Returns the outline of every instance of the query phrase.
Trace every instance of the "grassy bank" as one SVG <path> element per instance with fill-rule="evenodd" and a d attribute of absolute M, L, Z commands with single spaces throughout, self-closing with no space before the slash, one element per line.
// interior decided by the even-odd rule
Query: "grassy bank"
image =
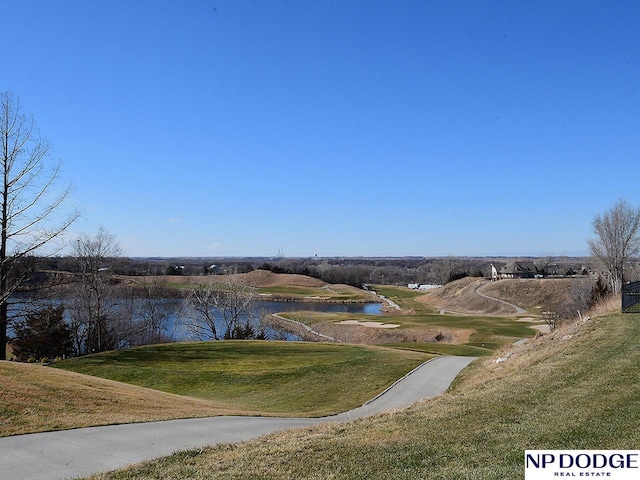
<path fill-rule="evenodd" d="M 0 362 L 0 437 L 19 434 L 102 425 L 218 415 L 240 413 L 238 409 L 229 409 L 210 401 L 188 398 L 61 370 L 52 369 L 42 365 L 11 362 Z"/>
<path fill-rule="evenodd" d="M 507 361 L 497 364 L 489 359 L 475 364 L 462 375 L 448 394 L 405 410 L 355 422 L 280 433 L 240 445 L 226 445 L 202 450 L 178 453 L 170 457 L 121 472 L 97 477 L 115 479 L 156 478 L 231 479 L 297 478 L 437 479 L 523 479 L 523 453 L 525 449 L 638 449 L 640 442 L 640 315 L 612 315 L 547 335 L 515 349 Z"/>
<path fill-rule="evenodd" d="M 322 300 L 334 302 L 374 302 L 376 298 L 367 292 L 350 286 L 342 285 L 328 285 L 324 287 L 310 287 L 283 285 L 281 286 L 271 286 L 258 288 L 258 292 L 267 300 L 271 297 L 276 299 L 280 298 L 291 299 L 301 301 L 314 301 Z"/>
<path fill-rule="evenodd" d="M 224 408 L 269 415 L 318 416 L 345 411 L 364 403 L 431 356 L 425 353 L 346 345 L 264 341 L 226 341 L 170 344 L 143 347 L 72 359 L 58 363 L 54 367 L 171 393 L 208 400 Z"/>
<path fill-rule="evenodd" d="M 418 302 L 417 299 L 425 294 L 424 291 L 409 289 L 393 285 L 372 285 L 369 287 L 379 295 L 381 295 L 391 300 L 402 307 L 403 310 L 410 310 L 419 315 L 424 314 L 437 314 L 438 310 L 425 303 Z"/>
<path fill-rule="evenodd" d="M 467 344 L 461 345 L 457 344 L 437 343 L 406 343 L 400 343 L 384 344 L 385 347 L 422 352 L 437 355 L 471 356 L 478 357 L 493 355 L 495 349 L 501 345 L 495 344 L 483 344 L 477 345 Z"/>

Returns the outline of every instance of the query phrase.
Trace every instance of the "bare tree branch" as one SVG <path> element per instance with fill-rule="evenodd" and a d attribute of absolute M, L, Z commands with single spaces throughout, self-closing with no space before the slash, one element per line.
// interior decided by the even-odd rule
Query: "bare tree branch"
<path fill-rule="evenodd" d="M 625 269 L 629 267 L 630 258 L 637 257 L 640 252 L 640 209 L 631 207 L 624 199 L 620 199 L 612 208 L 603 214 L 595 217 L 592 225 L 596 238 L 587 242 L 592 256 L 600 263 L 606 273 L 611 290 L 615 294 L 620 293 L 625 276 Z"/>
<path fill-rule="evenodd" d="M 183 321 L 185 327 L 191 335 L 200 340 L 233 338 L 238 328 L 244 325 L 249 325 L 252 320 L 256 320 L 255 301 L 255 288 L 234 280 L 231 275 L 227 275 L 225 282 L 219 282 L 197 285 L 191 291 L 187 299 L 187 311 Z M 225 331 L 219 331 L 217 321 L 221 322 L 220 325 Z"/>
<path fill-rule="evenodd" d="M 63 234 L 78 217 L 80 213 L 73 211 L 64 218 L 55 218 L 63 209 L 64 203 L 68 199 L 69 189 L 57 190 L 60 171 L 60 162 L 50 159 L 51 148 L 47 140 L 40 135 L 35 126 L 35 122 L 22 113 L 19 99 L 11 92 L 1 92 L 0 97 L 0 360 L 6 359 L 7 330 L 8 324 L 7 303 L 10 295 L 18 289 L 25 278 L 13 271 L 18 259 L 32 254 Z M 52 164 L 52 170 L 46 169 Z"/>

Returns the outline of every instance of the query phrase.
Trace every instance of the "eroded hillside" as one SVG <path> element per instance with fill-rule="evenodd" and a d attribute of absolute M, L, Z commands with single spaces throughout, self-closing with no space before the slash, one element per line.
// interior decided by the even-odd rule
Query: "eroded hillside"
<path fill-rule="evenodd" d="M 472 278 L 468 277 L 448 284 L 441 288 L 431 290 L 418 300 L 442 310 L 459 313 L 501 315 L 513 315 L 517 313 L 513 307 L 486 297 L 492 297 L 521 307 L 534 313 L 546 308 L 550 308 L 555 305 L 568 303 L 578 298 L 587 298 L 592 285 L 592 280 L 586 277 L 550 279 L 507 279 L 494 282 L 479 278 Z"/>

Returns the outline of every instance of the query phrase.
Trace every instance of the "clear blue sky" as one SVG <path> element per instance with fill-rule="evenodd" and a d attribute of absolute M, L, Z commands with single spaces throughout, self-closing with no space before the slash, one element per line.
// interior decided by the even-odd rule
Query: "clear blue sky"
<path fill-rule="evenodd" d="M 63 179 L 74 184 L 73 202 L 85 213 L 73 232 L 95 234 L 100 226 L 116 236 L 128 256 L 301 256 L 586 255 L 592 218 L 624 197 L 632 205 L 640 205 L 640 3 L 635 1 L 593 1 L 315 0 L 311 1 L 245 0 L 4 0 L 2 10 L 4 47 L 0 67 L 0 89 L 19 94 L 24 112 L 31 113 L 63 163 Z"/>

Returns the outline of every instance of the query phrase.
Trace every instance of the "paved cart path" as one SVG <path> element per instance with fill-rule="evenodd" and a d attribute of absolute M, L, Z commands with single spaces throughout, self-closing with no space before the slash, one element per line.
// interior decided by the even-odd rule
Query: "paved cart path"
<path fill-rule="evenodd" d="M 515 309 L 517 315 L 526 314 L 527 310 L 523 308 L 509 302 L 487 295 L 480 291 L 480 289 L 489 284 L 487 282 L 483 282 L 476 288 L 475 293 L 484 298 L 501 303 Z"/>
<path fill-rule="evenodd" d="M 334 416 L 319 418 L 286 418 L 226 416 L 86 428 L 0 438 L 0 479 L 45 480 L 72 478 L 115 469 L 143 461 L 167 455 L 177 451 L 221 443 L 232 443 L 249 440 L 276 431 L 313 425 L 326 422 L 351 420 L 410 405 L 420 400 L 442 394 L 462 369 L 473 361 L 475 357 L 457 357 L 445 356 L 433 359 L 419 366 L 380 395 L 359 408 Z"/>

